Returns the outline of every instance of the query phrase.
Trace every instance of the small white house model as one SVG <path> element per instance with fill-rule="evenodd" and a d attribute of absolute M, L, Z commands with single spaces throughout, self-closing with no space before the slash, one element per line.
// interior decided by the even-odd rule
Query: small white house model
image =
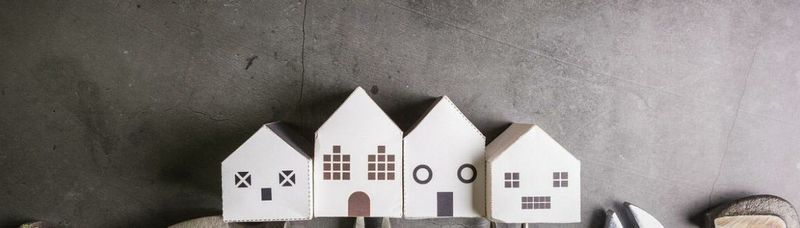
<path fill-rule="evenodd" d="M 488 218 L 496 222 L 513 223 L 575 223 L 580 222 L 580 161 L 572 155 L 539 127 L 531 124 L 514 123 L 507 129 L 486 148 L 487 153 L 488 189 Z"/>
<path fill-rule="evenodd" d="M 314 212 L 317 217 L 402 217 L 402 182 L 403 172 L 402 141 L 403 133 L 361 87 L 355 89 L 343 103 L 316 132 L 314 151 L 314 189 L 315 201 Z"/>
<path fill-rule="evenodd" d="M 310 156 L 311 144 L 281 123 L 273 122 L 263 126 L 222 162 L 221 168 L 222 180 L 223 221 L 229 222 L 281 221 L 292 220 L 307 220 L 313 218 L 313 199 L 311 193 L 312 186 L 311 175 L 312 161 Z"/>
<path fill-rule="evenodd" d="M 481 132 L 462 114 L 449 98 L 445 96 L 437 100 L 424 116 L 407 134 L 404 139 L 404 217 L 413 218 L 452 217 L 483 217 L 485 213 L 485 162 L 484 158 L 485 138 Z"/>

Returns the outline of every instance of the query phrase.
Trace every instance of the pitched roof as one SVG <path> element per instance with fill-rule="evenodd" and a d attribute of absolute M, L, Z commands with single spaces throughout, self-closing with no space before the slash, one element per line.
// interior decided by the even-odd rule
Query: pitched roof
<path fill-rule="evenodd" d="M 360 103 L 366 106 L 365 108 L 376 110 L 383 119 L 392 126 L 398 131 L 403 132 L 396 124 L 370 96 L 366 92 L 362 87 L 358 87 L 354 89 L 354 90 L 328 119 L 321 125 L 317 131 L 318 132 L 325 127 L 333 119 L 339 117 L 343 109 L 352 105 Z"/>
<path fill-rule="evenodd" d="M 284 123 L 278 121 L 272 122 L 264 125 L 289 145 L 302 155 L 307 158 L 311 158 L 313 149 L 312 144 L 307 140 L 303 137 L 296 131 L 291 128 Z"/>
<path fill-rule="evenodd" d="M 578 159 L 562 146 L 554 139 L 542 129 L 536 125 L 525 123 L 513 123 L 507 129 L 490 144 L 486 147 L 487 155 L 487 161 L 493 160 L 505 152 L 508 148 L 519 140 L 523 136 L 527 134 L 532 134 L 531 137 L 535 140 L 553 145 L 561 149 L 568 156 L 577 161 Z"/>
<path fill-rule="evenodd" d="M 533 124 L 517 123 L 512 123 L 511 125 L 489 144 L 486 148 L 486 155 L 487 161 L 491 161 L 496 157 L 503 152 L 514 143 L 523 135 L 529 131 L 534 126 Z"/>
<path fill-rule="evenodd" d="M 432 112 L 436 107 L 443 106 L 448 109 L 443 109 L 450 111 L 459 117 L 459 119 L 463 120 L 463 123 L 471 127 L 471 128 L 476 134 L 481 136 L 485 141 L 485 137 L 474 125 L 447 96 L 443 96 L 436 99 L 433 103 L 424 113 L 420 119 L 414 124 L 411 127 L 407 132 L 406 130 L 406 136 L 414 131 L 422 122 L 426 121 L 427 118 Z"/>

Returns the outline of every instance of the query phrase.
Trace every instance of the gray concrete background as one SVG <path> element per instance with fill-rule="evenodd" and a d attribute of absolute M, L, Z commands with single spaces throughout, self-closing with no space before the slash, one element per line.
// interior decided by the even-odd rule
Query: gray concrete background
<path fill-rule="evenodd" d="M 513 120 L 539 124 L 583 162 L 582 224 L 535 226 L 540 227 L 600 227 L 603 208 L 619 208 L 623 201 L 631 201 L 657 216 L 667 227 L 693 227 L 697 214 L 722 201 L 756 193 L 776 194 L 800 205 L 800 3 L 796 1 L 627 1 L 601 2 L 555 1 L 401 0 L 357 1 L 4 1 L 0 2 L 0 182 L 0 227 L 37 219 L 68 227 L 159 227 L 196 217 L 220 213 L 219 163 L 264 122 L 285 119 L 310 136 L 353 87 L 362 85 L 402 128 L 408 128 L 435 96 L 448 95 L 491 140 Z M 395 227 L 476 227 L 488 225 L 482 218 L 410 221 L 394 220 Z M 327 218 L 299 224 L 310 227 L 347 227 L 351 220 Z"/>

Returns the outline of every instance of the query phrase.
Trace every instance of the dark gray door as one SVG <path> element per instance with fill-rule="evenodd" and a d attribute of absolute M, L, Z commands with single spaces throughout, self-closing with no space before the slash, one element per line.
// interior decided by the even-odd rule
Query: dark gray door
<path fill-rule="evenodd" d="M 453 192 L 437 192 L 437 216 L 442 217 L 454 216 L 453 215 Z"/>

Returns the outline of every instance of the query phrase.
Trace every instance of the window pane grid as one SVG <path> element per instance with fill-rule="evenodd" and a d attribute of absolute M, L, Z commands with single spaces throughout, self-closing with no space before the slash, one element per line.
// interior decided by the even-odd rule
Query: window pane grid
<path fill-rule="evenodd" d="M 517 172 L 506 172 L 508 173 L 504 173 L 504 187 L 507 188 L 519 188 L 519 173 Z"/>
<path fill-rule="evenodd" d="M 546 209 L 551 209 L 551 197 L 549 196 L 523 196 L 525 197 L 521 197 L 521 209 L 527 210 Z"/>
<path fill-rule="evenodd" d="M 341 147 L 338 145 L 333 145 L 333 154 L 327 154 L 323 155 L 323 180 L 350 180 L 350 154 L 341 154 Z"/>
<path fill-rule="evenodd" d="M 562 187 L 567 187 L 569 186 L 568 179 L 568 172 L 553 172 L 553 187 L 557 187 L 555 188 Z"/>
<path fill-rule="evenodd" d="M 381 145 L 382 146 L 378 146 L 378 150 L 377 154 L 372 154 L 368 155 L 368 171 L 367 175 L 369 180 L 395 180 L 395 155 L 391 154 L 386 154 L 385 150 L 385 146 Z"/>

